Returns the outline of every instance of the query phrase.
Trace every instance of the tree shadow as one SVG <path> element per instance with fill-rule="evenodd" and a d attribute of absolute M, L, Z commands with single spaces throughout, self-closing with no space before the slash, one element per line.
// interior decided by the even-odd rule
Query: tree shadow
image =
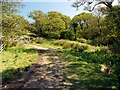
<path fill-rule="evenodd" d="M 114 88 L 117 88 L 118 83 L 117 78 L 114 71 L 115 69 L 115 68 L 114 64 L 116 58 L 114 56 L 104 53 L 100 51 L 92 52 L 80 52 L 72 50 L 64 50 L 59 54 L 63 57 L 67 57 L 63 59 L 63 63 L 64 61 L 67 65 L 63 68 L 65 68 L 64 71 L 66 72 L 66 76 L 64 78 L 66 83 L 70 85 L 67 86 L 66 84 L 66 87 L 75 88 L 88 88 L 86 89 L 96 88 L 100 89 L 101 88 L 109 88 L 107 89 L 112 88 L 110 89 Z M 110 61 L 114 63 L 111 65 L 111 67 L 113 70 L 112 74 L 110 75 L 106 73 L 101 72 L 100 69 L 100 64 L 104 64 L 108 63 L 109 65 L 108 61 L 109 63 Z"/>
<path fill-rule="evenodd" d="M 101 54 L 101 52 L 93 52 L 89 53 L 85 52 L 80 52 L 68 50 L 37 50 L 40 55 L 46 53 L 50 55 L 50 54 L 48 53 L 53 52 L 60 55 L 61 53 L 64 57 L 65 58 L 61 61 L 66 62 L 67 60 L 67 65 L 63 66 L 63 69 L 60 68 L 61 65 L 57 65 L 60 63 L 55 64 L 57 60 L 53 60 L 52 63 L 42 65 L 38 64 L 34 64 L 31 66 L 27 66 L 29 67 L 14 69 L 16 68 L 10 68 L 2 72 L 2 73 L 4 77 L 2 78 L 3 80 L 3 87 L 4 89 L 6 85 L 6 88 L 49 88 L 47 87 L 54 88 L 71 88 L 72 90 L 78 88 L 85 88 L 89 89 L 96 88 L 112 88 L 117 87 L 117 79 L 115 75 L 114 74 L 110 75 L 106 74 L 101 72 L 99 68 L 99 64 L 105 62 L 103 61 L 107 59 L 103 57 L 100 57 L 105 53 Z M 102 62 L 100 58 L 104 59 Z M 61 71 L 59 73 L 59 70 L 63 70 Z M 74 58 L 71 58 L 72 55 Z M 26 52 L 30 51 L 32 50 L 29 50 Z M 75 58 L 76 56 L 77 58 L 76 60 Z M 109 58 L 111 58 L 110 56 Z M 5 74 L 7 75 L 4 75 Z"/>
<path fill-rule="evenodd" d="M 30 66 L 29 66 L 22 68 L 18 68 L 16 69 L 13 67 L 10 68 L 5 70 L 2 72 L 0 72 L 2 75 L 2 84 L 6 84 L 11 82 L 12 81 L 17 81 L 17 79 L 21 78 L 25 72 L 27 72 L 29 70 Z"/>
<path fill-rule="evenodd" d="M 36 63 L 31 65 L 32 66 L 28 66 L 24 68 L 17 68 L 19 69 L 11 68 L 7 69 L 2 72 L 3 77 L 2 78 L 2 87 L 3 89 L 8 88 L 50 88 L 48 87 L 53 88 L 59 88 L 60 86 L 60 84 L 62 80 L 62 75 L 63 75 L 61 71 L 60 72 L 61 68 L 61 64 L 60 63 L 56 63 L 54 58 L 53 61 L 51 58 L 52 62 L 48 64 L 40 64 Z M 39 54 L 38 55 L 40 54 L 41 55 L 45 53 L 49 53 L 52 51 L 50 50 L 38 50 Z M 54 50 L 53 51 L 54 53 Z M 40 63 L 40 60 L 39 61 Z"/>
<path fill-rule="evenodd" d="M 23 52 L 30 53 L 37 53 L 37 50 L 35 49 L 29 48 L 31 49 L 24 49 Z"/>

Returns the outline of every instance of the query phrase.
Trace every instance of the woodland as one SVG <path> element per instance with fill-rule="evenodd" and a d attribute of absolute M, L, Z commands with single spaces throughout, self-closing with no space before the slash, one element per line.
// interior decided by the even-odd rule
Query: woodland
<path fill-rule="evenodd" d="M 87 5 L 85 9 L 90 12 L 83 12 L 71 18 L 68 16 L 56 11 L 50 11 L 46 13 L 40 10 L 36 10 L 29 12 L 28 17 L 35 21 L 31 23 L 23 17 L 24 16 L 19 15 L 20 9 L 25 7 L 22 2 L 1 2 L 0 0 L 0 5 L 2 5 L 1 25 L 2 29 L 0 40 L 1 50 L 1 54 L 2 60 L 1 58 L 0 75 L 1 75 L 0 79 L 1 83 L 0 84 L 0 88 L 60 88 L 68 88 L 77 89 L 81 88 L 86 89 L 105 88 L 110 89 L 120 89 L 120 8 L 119 4 L 114 6 L 112 4 L 114 0 L 108 0 L 111 2 L 104 2 L 101 0 L 95 0 L 88 2 L 85 0 L 79 0 L 73 2 L 72 7 L 78 9 L 82 6 Z M 89 6 L 95 2 L 97 3 L 93 7 Z M 98 7 L 102 4 L 106 6 Z"/>

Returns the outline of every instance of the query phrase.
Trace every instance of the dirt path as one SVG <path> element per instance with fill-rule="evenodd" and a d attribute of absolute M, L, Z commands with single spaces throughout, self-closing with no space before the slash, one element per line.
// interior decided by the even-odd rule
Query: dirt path
<path fill-rule="evenodd" d="M 4 85 L 4 88 L 61 88 L 62 84 L 61 82 L 63 81 L 64 72 L 62 70 L 63 66 L 64 66 L 59 58 L 57 54 L 57 51 L 52 49 L 51 50 L 47 48 L 38 47 L 38 46 L 29 45 L 30 47 L 38 50 L 38 59 L 34 65 L 30 67 L 28 71 L 19 79 L 18 80 L 13 82 L 9 84 Z"/>
<path fill-rule="evenodd" d="M 42 47 L 29 44 L 24 44 L 24 46 L 34 48 L 32 49 L 43 50 L 48 50 L 48 48 L 46 48 Z"/>

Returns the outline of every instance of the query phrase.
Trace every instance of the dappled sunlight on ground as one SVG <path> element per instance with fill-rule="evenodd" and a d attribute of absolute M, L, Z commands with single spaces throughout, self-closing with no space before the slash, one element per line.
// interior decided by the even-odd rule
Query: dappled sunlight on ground
<path fill-rule="evenodd" d="M 19 60 L 18 58 L 18 54 L 22 54 L 26 56 L 25 61 L 23 58 L 22 64 L 18 64 L 18 62 L 14 62 L 16 63 L 21 66 L 18 68 L 15 68 L 14 66 L 8 69 L 3 70 L 4 75 L 6 75 L 3 79 L 4 81 L 3 87 L 10 88 L 8 87 L 31 88 L 89 88 L 104 88 L 102 87 L 110 88 L 114 87 L 115 89 L 117 86 L 117 78 L 115 74 L 115 67 L 113 62 L 112 64 L 114 65 L 109 66 L 112 70 L 112 74 L 105 73 L 100 71 L 100 65 L 102 64 L 106 64 L 111 61 L 112 62 L 117 59 L 116 58 L 116 57 L 110 53 L 106 51 L 107 49 L 104 50 L 99 47 L 92 46 L 90 45 L 86 47 L 74 43 L 69 41 L 69 42 L 73 44 L 67 44 L 67 40 L 66 42 L 54 43 L 52 45 L 58 48 L 51 47 L 53 48 L 47 48 L 39 44 L 35 45 L 27 44 L 24 45 L 24 49 L 22 46 L 22 49 L 15 50 L 15 48 L 9 49 L 9 51 L 13 53 L 17 52 L 11 61 L 11 62 L 15 60 L 13 59 L 16 58 Z M 36 58 L 32 61 L 32 56 L 30 60 L 27 55 L 27 54 L 32 55 Z M 8 60 L 3 60 L 4 65 L 6 65 Z M 10 77 L 7 77 L 7 74 L 8 73 Z M 31 64 L 27 63 L 31 61 Z M 24 69 L 22 66 L 23 63 Z M 3 54 L 5 53 L 7 52 L 3 52 Z M 27 60 L 28 57 L 28 62 Z"/>

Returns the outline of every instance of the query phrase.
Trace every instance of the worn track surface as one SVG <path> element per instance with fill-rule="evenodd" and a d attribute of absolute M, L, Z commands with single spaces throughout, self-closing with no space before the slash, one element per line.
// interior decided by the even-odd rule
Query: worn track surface
<path fill-rule="evenodd" d="M 52 49 L 36 48 L 38 51 L 38 59 L 35 64 L 30 67 L 27 72 L 24 73 L 21 78 L 20 78 L 15 81 L 13 81 L 7 84 L 2 86 L 2 88 L 61 88 L 62 86 L 62 84 L 64 73 L 62 70 L 62 69 L 64 66 L 61 61 L 57 54 L 57 51 Z"/>

